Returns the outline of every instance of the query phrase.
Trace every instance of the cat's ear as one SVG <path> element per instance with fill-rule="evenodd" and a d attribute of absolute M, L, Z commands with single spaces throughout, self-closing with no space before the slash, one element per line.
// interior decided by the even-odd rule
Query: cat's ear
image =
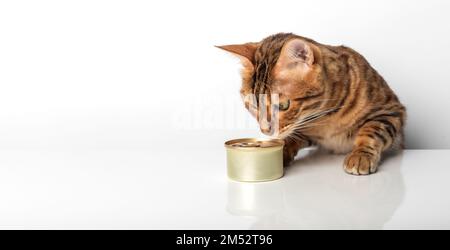
<path fill-rule="evenodd" d="M 305 98 L 306 97 L 315 95 L 323 91 L 323 85 L 321 76 L 320 57 L 320 50 L 315 45 L 298 38 L 293 38 L 284 44 L 277 62 L 272 72 L 273 78 L 278 80 L 273 81 L 272 87 L 273 93 L 281 93 L 291 99 Z"/>
<path fill-rule="evenodd" d="M 231 45 L 217 46 L 215 47 L 222 49 L 231 53 L 239 57 L 244 64 L 249 63 L 252 65 L 256 64 L 255 63 L 254 55 L 259 45 L 259 43 L 246 43 L 244 44 L 237 44 Z"/>
<path fill-rule="evenodd" d="M 309 66 L 313 65 L 314 61 L 314 53 L 312 47 L 301 39 L 295 38 L 288 41 L 283 47 L 278 62 L 282 65 L 289 66 L 298 63 L 303 63 Z"/>

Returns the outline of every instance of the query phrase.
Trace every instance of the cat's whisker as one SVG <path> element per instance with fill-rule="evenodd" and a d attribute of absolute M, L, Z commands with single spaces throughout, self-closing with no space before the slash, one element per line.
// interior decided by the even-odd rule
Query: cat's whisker
<path fill-rule="evenodd" d="M 303 118 L 298 120 L 296 123 L 297 124 L 303 124 L 308 123 L 324 116 L 340 108 L 334 108 L 330 109 L 324 110 L 310 114 Z"/>
<path fill-rule="evenodd" d="M 293 140 L 295 142 L 299 142 L 303 140 L 302 138 L 297 135 L 293 133 L 291 134 L 287 137 L 285 138 L 288 140 Z"/>
<path fill-rule="evenodd" d="M 298 128 L 299 130 L 303 130 L 309 128 L 314 128 L 319 126 L 323 126 L 327 124 L 328 123 L 322 122 L 324 123 L 316 123 L 308 125 Z"/>
<path fill-rule="evenodd" d="M 293 124 L 288 126 L 279 136 L 279 138 L 284 138 L 282 139 L 288 138 L 293 136 L 297 136 L 294 134 L 298 131 L 304 130 L 304 129 L 323 125 L 326 123 L 312 123 L 312 122 L 321 118 L 330 113 L 340 109 L 345 106 L 339 106 L 341 107 L 337 107 L 318 111 L 305 115 L 303 118 L 299 119 L 294 123 Z M 298 138 L 296 139 L 300 139 L 302 138 Z"/>
<path fill-rule="evenodd" d="M 304 130 L 304 129 L 323 125 L 325 124 L 316 123 L 318 122 L 314 123 L 313 122 L 325 116 L 330 113 L 340 109 L 345 106 L 343 104 L 343 106 L 326 109 L 316 111 L 305 115 L 294 123 L 285 128 L 283 132 L 278 135 L 278 138 L 284 139 L 292 137 L 298 131 Z M 300 139 L 302 138 L 296 138 L 298 139 L 296 140 Z"/>
<path fill-rule="evenodd" d="M 299 140 L 302 138 L 298 135 L 296 134 L 298 133 L 291 133 L 289 136 Z"/>
<path fill-rule="evenodd" d="M 282 139 L 283 139 L 289 136 L 292 132 L 292 131 L 296 130 L 295 129 L 293 125 L 295 125 L 294 124 L 290 125 L 281 133 L 280 134 L 278 137 Z"/>

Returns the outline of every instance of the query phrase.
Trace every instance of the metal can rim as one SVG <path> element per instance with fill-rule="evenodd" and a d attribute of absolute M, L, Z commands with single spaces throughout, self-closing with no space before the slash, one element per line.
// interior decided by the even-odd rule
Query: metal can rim
<path fill-rule="evenodd" d="M 225 142 L 224 145 L 226 148 L 237 149 L 247 149 L 270 148 L 283 147 L 285 143 L 284 144 L 284 140 L 280 139 L 260 138 L 239 138 L 241 139 L 236 139 L 230 140 Z M 238 143 L 252 143 L 267 144 L 260 147 L 251 147 L 253 146 L 246 147 L 232 146 Z"/>

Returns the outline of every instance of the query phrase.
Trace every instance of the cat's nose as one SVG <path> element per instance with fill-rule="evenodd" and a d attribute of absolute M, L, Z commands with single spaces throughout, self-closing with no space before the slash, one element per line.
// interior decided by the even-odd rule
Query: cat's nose
<path fill-rule="evenodd" d="M 270 125 L 263 125 L 265 126 L 260 126 L 260 129 L 263 134 L 268 135 L 272 135 L 273 132 Z"/>

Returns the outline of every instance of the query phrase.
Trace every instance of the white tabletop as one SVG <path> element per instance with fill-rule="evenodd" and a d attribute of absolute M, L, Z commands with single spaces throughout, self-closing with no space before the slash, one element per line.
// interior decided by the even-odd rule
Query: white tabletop
<path fill-rule="evenodd" d="M 310 229 L 322 228 L 345 229 L 450 229 L 450 180 L 450 150 L 408 150 L 384 160 L 377 174 L 365 177 L 352 176 L 345 174 L 341 167 L 344 156 L 305 151 L 294 165 L 287 168 L 284 178 L 272 182 L 251 184 L 234 182 L 226 178 L 225 152 L 222 146 L 208 149 L 158 150 L 153 149 L 69 150 L 0 150 L 0 228 L 91 229 Z"/>

